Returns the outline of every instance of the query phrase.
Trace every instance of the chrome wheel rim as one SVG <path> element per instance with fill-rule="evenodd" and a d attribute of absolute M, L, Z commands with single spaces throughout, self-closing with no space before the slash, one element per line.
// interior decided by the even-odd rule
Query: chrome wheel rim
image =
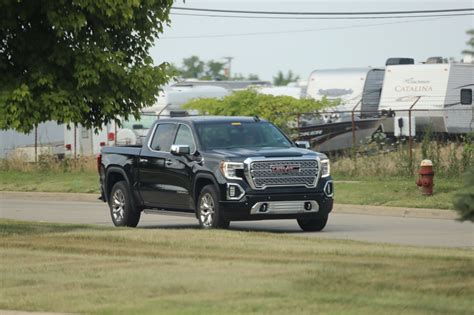
<path fill-rule="evenodd" d="M 206 193 L 201 197 L 199 206 L 200 214 L 200 220 L 202 224 L 205 228 L 209 228 L 212 227 L 214 215 L 214 208 L 215 206 L 213 198 L 211 194 L 210 193 Z"/>
<path fill-rule="evenodd" d="M 120 190 L 116 190 L 112 198 L 112 215 L 114 219 L 116 222 L 120 222 L 123 220 L 124 214 L 125 201 L 125 197 L 122 191 Z"/>

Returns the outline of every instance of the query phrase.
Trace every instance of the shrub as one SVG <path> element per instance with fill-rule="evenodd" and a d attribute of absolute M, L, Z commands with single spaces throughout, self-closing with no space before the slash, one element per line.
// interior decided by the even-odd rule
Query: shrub
<path fill-rule="evenodd" d="M 459 220 L 462 221 L 469 221 L 474 222 L 474 169 L 472 169 L 466 173 L 465 178 L 465 184 L 463 190 L 456 194 L 454 200 L 454 206 L 456 210 L 460 215 Z"/>

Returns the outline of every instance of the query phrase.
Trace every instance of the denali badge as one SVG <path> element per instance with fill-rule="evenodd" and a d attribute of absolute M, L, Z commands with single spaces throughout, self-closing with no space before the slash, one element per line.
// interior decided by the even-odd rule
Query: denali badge
<path fill-rule="evenodd" d="M 300 165 L 283 165 L 279 166 L 271 165 L 271 171 L 274 173 L 296 173 L 300 171 Z"/>

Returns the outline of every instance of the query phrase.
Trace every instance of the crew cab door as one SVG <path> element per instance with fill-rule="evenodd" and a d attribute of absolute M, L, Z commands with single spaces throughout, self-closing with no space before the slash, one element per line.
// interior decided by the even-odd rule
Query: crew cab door
<path fill-rule="evenodd" d="M 192 207 L 190 200 L 191 196 L 188 182 L 191 182 L 191 166 L 184 161 L 185 157 L 177 156 L 170 153 L 171 145 L 174 141 L 179 125 L 175 123 L 164 122 L 156 125 L 148 143 L 143 146 L 139 161 L 139 191 L 146 206 L 151 207 L 170 209 L 188 209 Z"/>

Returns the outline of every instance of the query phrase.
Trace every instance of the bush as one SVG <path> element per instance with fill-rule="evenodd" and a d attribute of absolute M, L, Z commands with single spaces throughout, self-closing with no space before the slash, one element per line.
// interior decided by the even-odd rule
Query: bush
<path fill-rule="evenodd" d="M 456 195 L 453 203 L 456 210 L 460 216 L 459 221 L 469 221 L 474 222 L 474 169 L 472 169 L 466 173 L 465 178 L 465 185 L 463 190 Z"/>
<path fill-rule="evenodd" d="M 330 101 L 326 99 L 320 101 L 316 101 L 312 99 L 298 99 L 288 96 L 277 96 L 261 94 L 251 89 L 246 90 L 237 91 L 222 99 L 194 99 L 182 106 L 183 108 L 196 110 L 203 115 L 245 116 L 257 116 L 267 119 L 288 133 L 292 127 L 296 127 L 297 116 L 302 113 L 312 113 L 326 107 L 337 105 L 337 102 Z"/>

